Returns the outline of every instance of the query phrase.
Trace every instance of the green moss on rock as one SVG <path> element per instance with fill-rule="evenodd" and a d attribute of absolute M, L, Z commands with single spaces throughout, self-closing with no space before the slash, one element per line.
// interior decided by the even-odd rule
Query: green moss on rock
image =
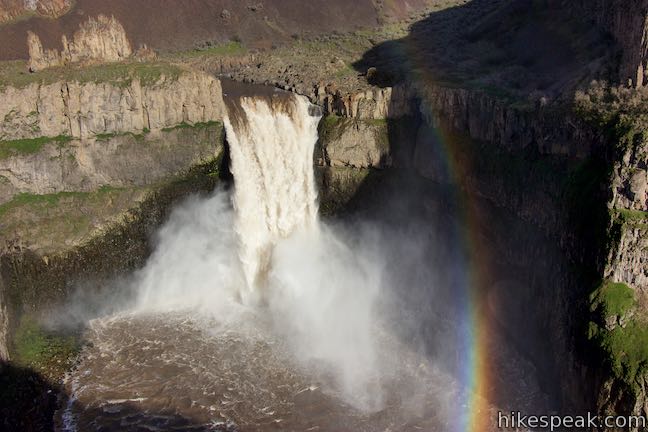
<path fill-rule="evenodd" d="M 191 124 L 183 121 L 177 125 L 161 129 L 164 132 L 170 132 L 174 130 L 183 129 L 196 129 L 207 128 L 217 126 L 222 127 L 222 123 L 218 121 L 199 122 Z"/>
<path fill-rule="evenodd" d="M 648 212 L 636 210 L 622 209 L 612 209 L 613 215 L 617 220 L 623 224 L 632 225 L 630 226 L 643 225 L 648 224 Z"/>
<path fill-rule="evenodd" d="M 40 137 L 27 139 L 23 139 L 4 141 L 0 141 L 0 159 L 8 158 L 15 155 L 24 154 L 31 154 L 39 152 L 44 145 L 51 142 L 62 144 L 69 142 L 73 138 L 63 135 L 55 137 Z"/>
<path fill-rule="evenodd" d="M 13 352 L 16 364 L 23 367 L 28 367 L 46 376 L 61 376 L 70 367 L 80 348 L 79 339 L 72 335 L 67 335 L 47 330 L 32 317 L 26 315 L 22 317 L 13 339 Z"/>
<path fill-rule="evenodd" d="M 619 326 L 610 331 L 595 325 L 590 331 L 590 335 L 599 345 L 607 355 L 607 359 L 616 377 L 622 380 L 633 388 L 637 381 L 637 377 L 648 373 L 648 325 L 635 320 L 632 320 L 623 327 Z"/>
<path fill-rule="evenodd" d="M 591 299 L 592 311 L 601 310 L 605 317 L 612 316 L 624 316 L 635 304 L 635 299 L 634 290 L 623 283 L 615 283 L 610 281 L 606 281 L 592 294 Z"/>
<path fill-rule="evenodd" d="M 589 336 L 604 353 L 606 361 L 611 368 L 615 376 L 634 389 L 638 377 L 648 372 L 648 324 L 636 318 L 633 314 L 636 303 L 634 290 L 625 284 L 606 281 L 591 295 L 591 311 L 599 314 L 599 322 L 589 322 Z"/>

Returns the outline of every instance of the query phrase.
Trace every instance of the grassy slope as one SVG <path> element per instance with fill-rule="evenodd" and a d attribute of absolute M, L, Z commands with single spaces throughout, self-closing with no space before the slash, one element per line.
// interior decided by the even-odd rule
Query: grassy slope
<path fill-rule="evenodd" d="M 30 74 L 27 69 L 27 63 L 23 61 L 10 61 L 8 62 L 0 62 L 0 89 L 7 86 L 22 88 L 32 84 L 49 84 L 62 81 L 85 83 L 89 82 L 96 83 L 109 83 L 121 86 L 127 86 L 136 78 L 140 80 L 143 85 L 151 85 L 159 82 L 162 77 L 177 79 L 182 72 L 182 68 L 163 61 L 142 63 L 138 62 L 125 62 L 86 66 L 68 66 L 51 68 Z"/>

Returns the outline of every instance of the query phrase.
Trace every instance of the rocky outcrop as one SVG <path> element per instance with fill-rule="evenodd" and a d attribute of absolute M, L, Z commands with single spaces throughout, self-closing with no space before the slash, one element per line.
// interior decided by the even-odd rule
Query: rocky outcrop
<path fill-rule="evenodd" d="M 373 120 L 343 119 L 335 117 L 331 117 L 324 120 L 320 133 L 322 148 L 327 165 L 335 167 L 370 168 L 384 168 L 391 165 L 390 145 L 387 124 L 386 120 Z"/>
<path fill-rule="evenodd" d="M 372 87 L 362 91 L 349 93 L 343 93 L 333 85 L 325 85 L 321 84 L 314 87 L 309 96 L 312 102 L 322 106 L 325 112 L 339 116 L 360 119 L 376 119 L 399 118 L 417 113 L 417 93 L 410 85 L 380 88 Z"/>
<path fill-rule="evenodd" d="M 63 48 L 61 52 L 55 49 L 44 49 L 39 36 L 29 30 L 27 40 L 29 51 L 29 64 L 30 70 L 35 71 L 55 66 L 59 66 L 70 63 L 94 61 L 99 62 L 113 62 L 123 60 L 131 56 L 133 51 L 123 26 L 113 17 L 108 17 L 100 15 L 96 18 L 91 18 L 82 24 L 69 41 L 65 34 L 61 38 Z"/>
<path fill-rule="evenodd" d="M 637 135 L 637 139 L 630 143 L 622 151 L 614 165 L 612 180 L 612 192 L 611 207 L 621 209 L 644 211 L 648 211 L 648 143 Z"/>
<path fill-rule="evenodd" d="M 222 120 L 224 111 L 220 81 L 203 73 L 186 73 L 176 77 L 161 77 L 156 83 L 144 83 L 138 78 L 117 82 L 58 82 L 51 84 L 32 84 L 24 88 L 8 87 L 0 91 L 0 119 L 5 119 L 0 124 L 0 141 L 33 138 L 44 136 L 56 137 L 61 135 L 77 138 L 91 138 L 99 134 L 152 131 L 174 126 L 184 122 L 188 124 Z"/>
<path fill-rule="evenodd" d="M 605 274 L 605 278 L 617 282 L 624 283 L 640 292 L 648 294 L 648 215 L 640 215 L 646 220 L 629 221 L 616 220 L 618 233 L 618 236 L 612 245 Z"/>
<path fill-rule="evenodd" d="M 612 217 L 611 226 L 611 239 L 610 250 L 605 271 L 605 277 L 615 282 L 622 282 L 637 290 L 648 293 L 648 164 L 648 142 L 639 135 L 621 154 L 619 159 L 614 165 L 611 184 L 611 200 L 609 204 Z"/>
<path fill-rule="evenodd" d="M 8 22 L 22 17 L 29 14 L 34 13 L 40 16 L 51 18 L 56 18 L 66 13 L 70 8 L 72 4 L 72 0 L 0 0 L 0 24 Z"/>

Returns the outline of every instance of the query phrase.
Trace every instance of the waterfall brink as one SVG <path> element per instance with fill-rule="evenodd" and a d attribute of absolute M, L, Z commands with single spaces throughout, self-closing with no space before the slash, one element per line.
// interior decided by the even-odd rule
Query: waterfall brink
<path fill-rule="evenodd" d="M 317 197 L 313 169 L 313 151 L 318 138 L 317 129 L 320 116 L 306 98 L 292 94 L 274 94 L 262 96 L 244 96 L 229 104 L 225 123 L 231 158 L 231 170 L 235 180 L 233 202 L 236 213 L 235 228 L 239 241 L 239 254 L 247 286 L 239 293 L 244 303 L 257 301 L 262 295 L 262 290 L 267 278 L 273 248 L 279 240 L 284 239 L 299 231 L 317 231 Z"/>

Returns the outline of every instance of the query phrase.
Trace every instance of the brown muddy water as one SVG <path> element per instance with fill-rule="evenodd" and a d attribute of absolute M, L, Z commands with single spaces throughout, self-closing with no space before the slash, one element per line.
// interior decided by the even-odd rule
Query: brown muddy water
<path fill-rule="evenodd" d="M 267 324 L 257 320 L 258 328 L 242 323 L 224 326 L 213 320 L 180 313 L 153 315 L 123 315 L 91 321 L 86 335 L 88 344 L 83 350 L 80 363 L 67 379 L 66 388 L 71 396 L 57 415 L 58 431 L 245 431 L 300 430 L 309 431 L 444 430 L 445 417 L 452 407 L 447 404 L 458 397 L 451 379 L 412 353 L 400 356 L 400 360 L 373 390 L 385 395 L 383 406 L 376 412 L 365 412 L 352 406 L 327 383 L 326 372 L 297 364 L 282 343 L 262 329 Z M 416 389 L 415 394 L 400 392 L 405 389 Z"/>
<path fill-rule="evenodd" d="M 297 361 L 280 339 L 270 333 L 271 322 L 257 316 L 225 325 L 214 318 L 186 312 L 151 314 L 124 314 L 91 321 L 86 332 L 87 345 L 83 349 L 79 363 L 66 379 L 65 388 L 69 396 L 55 417 L 58 431 L 342 431 L 458 431 L 467 406 L 460 401 L 468 400 L 455 379 L 419 354 L 407 350 L 385 335 L 382 344 L 401 351 L 390 360 L 386 359 L 380 376 L 363 390 L 380 396 L 379 406 L 368 411 L 358 407 L 355 399 L 334 390 L 340 386 L 323 367 Z M 529 365 L 504 348 L 500 360 L 502 378 L 516 388 L 518 406 L 539 406 L 544 398 L 529 372 Z M 492 406 L 485 416 L 495 416 L 496 407 Z"/>

